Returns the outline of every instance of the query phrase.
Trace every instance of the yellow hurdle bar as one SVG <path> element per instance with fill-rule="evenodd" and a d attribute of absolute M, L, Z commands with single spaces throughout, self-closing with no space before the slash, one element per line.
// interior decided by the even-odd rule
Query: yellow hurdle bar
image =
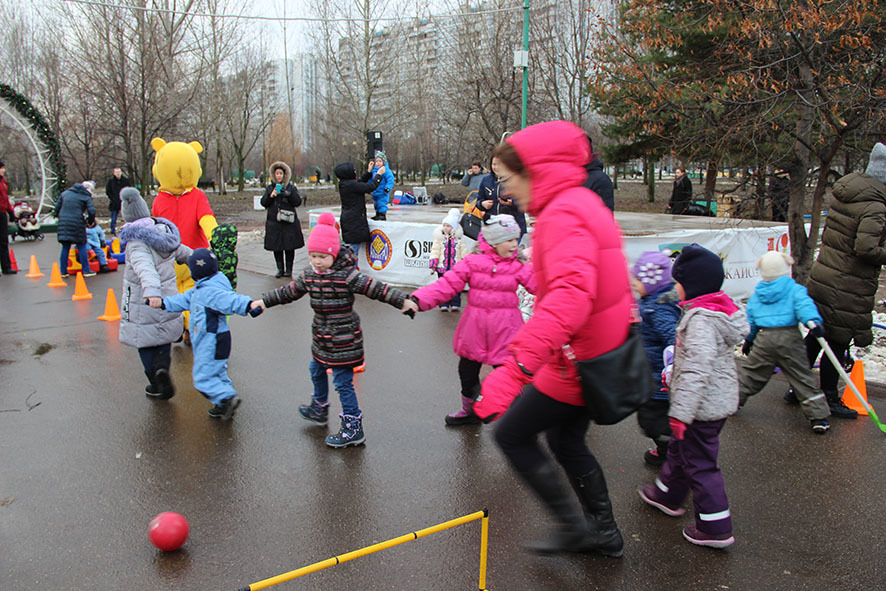
<path fill-rule="evenodd" d="M 485 591 L 486 579 L 486 564 L 488 540 L 488 509 L 480 511 L 420 530 L 334 557 L 273 577 L 254 583 L 240 589 L 240 591 L 258 591 L 333 566 L 426 536 L 480 519 L 482 519 L 481 540 L 480 575 L 479 587 L 480 591 Z"/>

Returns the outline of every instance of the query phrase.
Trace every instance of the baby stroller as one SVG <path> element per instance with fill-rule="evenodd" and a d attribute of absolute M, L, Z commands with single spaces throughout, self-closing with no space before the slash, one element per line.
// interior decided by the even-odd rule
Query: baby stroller
<path fill-rule="evenodd" d="M 27 202 L 22 201 L 14 204 L 13 213 L 16 221 L 17 229 L 17 234 L 27 240 L 44 239 L 44 235 L 40 230 L 41 226 L 34 211 Z"/>

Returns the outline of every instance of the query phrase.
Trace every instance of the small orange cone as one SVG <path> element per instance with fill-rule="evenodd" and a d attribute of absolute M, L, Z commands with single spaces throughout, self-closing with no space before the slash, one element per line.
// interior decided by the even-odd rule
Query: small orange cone
<path fill-rule="evenodd" d="M 850 375 L 850 380 L 856 387 L 864 400 L 868 400 L 866 389 L 866 384 L 864 374 L 863 362 L 859 359 L 854 362 Z M 858 400 L 850 387 L 847 385 L 844 390 L 842 400 L 844 405 L 849 408 L 857 411 L 859 415 L 867 416 L 868 414 L 864 407 Z"/>
<path fill-rule="evenodd" d="M 365 372 L 366 366 L 365 360 L 361 365 L 354 368 L 354 373 L 360 373 Z"/>
<path fill-rule="evenodd" d="M 76 275 L 75 286 L 75 292 L 72 296 L 72 300 L 76 301 L 92 299 L 92 294 L 88 290 L 85 280 L 82 273 Z"/>
<path fill-rule="evenodd" d="M 103 315 L 96 317 L 100 320 L 111 322 L 120 320 L 121 316 L 113 288 L 109 288 L 107 293 L 105 311 Z"/>
<path fill-rule="evenodd" d="M 25 277 L 32 278 L 38 278 L 46 275 L 40 271 L 38 263 L 35 255 L 31 255 L 30 260 L 30 266 L 28 274 L 25 275 Z"/>
<path fill-rule="evenodd" d="M 9 250 L 10 270 L 13 271 L 18 272 L 19 268 L 15 257 L 13 248 L 9 246 L 8 252 Z"/>
<path fill-rule="evenodd" d="M 46 286 L 55 287 L 63 287 L 68 285 L 63 279 L 60 272 L 59 268 L 59 264 L 57 262 L 53 262 L 50 281 Z"/>

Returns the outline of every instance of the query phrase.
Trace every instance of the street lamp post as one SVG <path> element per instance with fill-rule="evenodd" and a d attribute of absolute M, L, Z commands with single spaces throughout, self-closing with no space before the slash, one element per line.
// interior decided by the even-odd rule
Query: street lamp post
<path fill-rule="evenodd" d="M 523 10 L 524 14 L 523 23 L 523 45 L 522 68 L 522 98 L 521 121 L 521 129 L 527 126 L 528 81 L 529 42 L 529 18 L 530 0 L 524 0 L 524 5 Z"/>

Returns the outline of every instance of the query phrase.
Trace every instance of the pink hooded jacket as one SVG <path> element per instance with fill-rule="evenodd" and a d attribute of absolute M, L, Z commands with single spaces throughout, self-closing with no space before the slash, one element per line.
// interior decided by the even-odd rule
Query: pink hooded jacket
<path fill-rule="evenodd" d="M 453 337 L 453 349 L 458 356 L 490 365 L 501 365 L 509 355 L 507 347 L 523 323 L 516 292 L 518 285 L 522 285 L 531 293 L 535 293 L 536 286 L 531 266 L 522 264 L 516 257 L 506 258 L 499 256 L 480 234 L 479 245 L 481 252 L 466 256 L 434 283 L 419 289 L 411 295 L 418 300 L 420 310 L 425 311 L 451 299 L 469 284 L 468 302 Z"/>
<path fill-rule="evenodd" d="M 556 400 L 576 406 L 584 406 L 577 373 L 572 363 L 564 356 L 562 347 L 569 343 L 578 360 L 589 359 L 610 351 L 623 343 L 627 335 L 631 318 L 632 298 L 620 231 L 610 211 L 590 190 L 581 186 L 587 175 L 584 165 L 591 160 L 590 146 L 583 130 L 566 121 L 552 121 L 527 128 L 508 138 L 526 168 L 531 184 L 529 211 L 536 219 L 533 241 L 533 266 L 538 289 L 534 315 L 520 330 L 509 346 L 517 361 L 533 374 L 533 383 L 538 390 Z"/>

